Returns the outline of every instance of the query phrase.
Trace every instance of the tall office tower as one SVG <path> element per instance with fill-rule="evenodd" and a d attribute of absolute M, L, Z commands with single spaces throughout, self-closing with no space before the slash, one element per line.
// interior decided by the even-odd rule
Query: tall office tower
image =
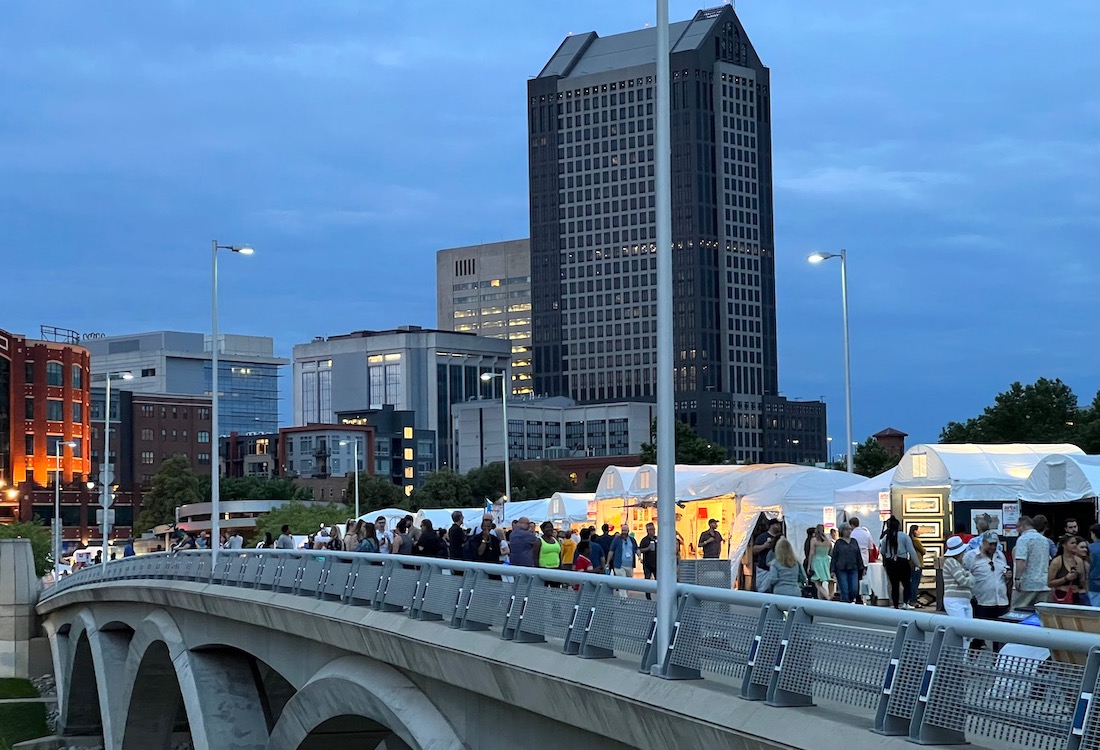
<path fill-rule="evenodd" d="M 531 290 L 530 243 L 527 238 L 440 250 L 437 254 L 437 327 L 442 330 L 476 333 L 483 336 L 509 340 L 512 352 L 511 375 L 513 396 L 533 396 L 531 348 Z"/>
<path fill-rule="evenodd" d="M 656 397 L 656 224 L 654 160 L 656 29 L 649 28 L 602 38 L 593 32 L 568 36 L 538 76 L 528 82 L 530 200 L 533 295 L 533 340 L 536 393 L 567 395 L 583 402 Z M 671 24 L 671 162 L 676 416 L 729 449 L 732 460 L 763 460 L 763 404 L 766 396 L 778 395 L 769 74 L 730 5 L 698 12 L 692 20 Z"/>

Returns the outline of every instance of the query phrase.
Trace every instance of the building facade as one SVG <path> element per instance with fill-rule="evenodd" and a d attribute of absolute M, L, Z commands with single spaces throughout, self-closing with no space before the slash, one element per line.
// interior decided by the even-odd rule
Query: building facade
<path fill-rule="evenodd" d="M 437 254 L 437 283 L 438 329 L 477 333 L 483 336 L 509 340 L 512 352 L 512 395 L 519 397 L 533 395 L 533 369 L 531 355 L 531 286 L 530 239 L 520 239 L 440 250 Z"/>
<path fill-rule="evenodd" d="M 508 454 L 510 459 L 519 461 L 583 457 L 638 456 L 643 443 L 650 440 L 650 428 L 655 412 L 655 403 L 636 402 L 578 405 L 572 400 L 561 396 L 540 399 L 510 401 L 508 407 Z M 502 406 L 499 400 L 478 400 L 452 405 L 453 440 L 457 472 L 464 473 L 489 463 L 504 460 L 504 430 Z"/>
<path fill-rule="evenodd" d="M 827 438 L 827 406 L 821 401 L 790 400 L 783 396 L 764 396 L 764 454 L 766 462 L 813 465 L 827 461 L 829 450 Z"/>
<path fill-rule="evenodd" d="M 654 162 L 655 28 L 601 38 L 594 32 L 567 37 L 538 76 L 528 82 L 529 151 L 534 392 L 567 395 L 583 403 L 656 397 L 656 219 Z M 692 20 L 671 25 L 671 143 L 674 369 L 677 417 L 728 450 L 733 461 L 768 461 L 763 428 L 765 397 L 778 395 L 769 69 L 763 65 L 731 5 L 698 12 Z"/>
<path fill-rule="evenodd" d="M 219 439 L 219 453 L 222 469 L 222 476 L 231 477 L 246 477 L 269 478 L 284 475 L 280 462 L 279 451 L 280 433 L 256 433 L 242 434 L 234 432 Z"/>
<path fill-rule="evenodd" d="M 421 486 L 425 477 L 438 468 L 435 452 L 437 442 L 434 430 L 417 429 L 415 413 L 410 411 L 400 411 L 384 405 L 382 409 L 337 412 L 337 423 L 345 425 L 369 425 L 375 431 L 374 470 L 375 475 L 389 477 L 394 484 L 402 486 L 407 496 L 415 488 Z"/>
<path fill-rule="evenodd" d="M 411 411 L 415 416 L 415 428 L 436 432 L 436 455 L 439 466 L 450 465 L 451 405 L 473 398 L 500 398 L 502 378 L 508 370 L 512 349 L 507 341 L 465 333 L 406 326 L 390 331 L 360 331 L 340 336 L 320 337 L 309 343 L 295 345 L 293 352 L 294 425 L 335 423 L 337 412 L 380 409 L 389 404 L 399 411 Z M 481 379 L 482 375 L 496 376 L 487 382 Z"/>
<path fill-rule="evenodd" d="M 212 381 L 211 350 L 209 334 L 168 331 L 161 331 L 94 339 L 86 342 L 92 357 L 92 371 L 96 376 L 108 372 L 130 372 L 134 378 L 126 382 L 126 389 L 136 392 L 210 396 Z M 275 356 L 273 339 L 266 337 L 219 334 L 219 434 L 259 432 L 272 432 L 278 429 L 279 369 L 289 361 Z"/>
<path fill-rule="evenodd" d="M 375 438 L 374 431 L 370 426 L 323 424 L 316 424 L 297 427 L 282 428 L 279 433 L 279 463 L 286 476 L 323 479 L 331 477 L 342 477 L 355 471 L 374 473 Z"/>
<path fill-rule="evenodd" d="M 0 486 L 52 486 L 59 468 L 61 483 L 81 483 L 89 476 L 88 439 L 90 371 L 89 351 L 75 342 L 34 340 L 0 330 Z M 0 511 L 0 518 L 13 516 Z M 60 466 L 57 458 L 60 446 Z M 63 444 L 74 443 L 73 448 Z"/>

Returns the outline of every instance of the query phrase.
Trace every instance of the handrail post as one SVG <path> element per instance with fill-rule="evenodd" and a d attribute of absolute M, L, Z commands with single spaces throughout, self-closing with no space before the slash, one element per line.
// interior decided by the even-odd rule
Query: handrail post
<path fill-rule="evenodd" d="M 518 629 L 519 615 L 523 607 L 524 598 L 526 594 L 526 588 L 521 589 L 527 582 L 519 576 L 509 576 L 513 579 L 511 583 L 511 591 L 508 597 L 504 621 L 501 631 L 501 639 L 506 640 L 513 640 Z"/>
<path fill-rule="evenodd" d="M 771 621 L 783 619 L 783 611 L 774 604 L 766 604 L 761 610 L 757 625 L 757 630 L 751 645 L 743 680 L 740 696 L 743 700 L 758 701 L 766 700 L 769 686 L 754 683 L 753 676 L 759 670 L 774 670 L 774 663 L 764 663 L 762 649 L 767 630 L 767 624 Z"/>
<path fill-rule="evenodd" d="M 471 605 L 475 596 L 479 596 L 479 584 L 486 582 L 488 578 L 487 574 L 482 571 L 475 571 L 472 577 L 464 575 L 463 586 L 467 591 L 464 600 L 460 599 L 460 606 L 457 614 L 461 619 L 460 628 L 465 631 L 482 631 L 489 630 L 490 624 L 471 618 L 470 611 Z M 480 591 L 484 591 L 483 587 Z"/>
<path fill-rule="evenodd" d="M 664 679 L 673 680 L 702 679 L 699 663 L 689 666 L 676 663 L 674 659 L 680 640 L 683 636 L 683 624 L 689 612 L 701 606 L 702 602 L 694 595 L 688 594 L 680 597 L 676 611 L 676 617 L 671 625 L 668 645 L 663 654 L 655 653 L 660 647 L 659 642 L 655 640 L 652 646 L 654 660 L 660 658 L 660 663 L 656 675 Z M 662 613 L 658 608 L 655 618 L 655 633 Z M 643 662 L 648 658 L 643 653 Z"/>
<path fill-rule="evenodd" d="M 968 744 L 963 731 L 945 728 L 928 723 L 925 720 L 929 698 L 936 687 L 937 669 L 940 665 L 941 653 L 945 647 L 962 648 L 964 641 L 954 629 L 949 627 L 936 629 L 930 648 L 928 661 L 921 679 L 920 688 L 910 726 L 909 740 L 918 744 L 952 745 L 959 744 Z"/>
<path fill-rule="evenodd" d="M 906 622 L 898 625 L 887 670 L 884 676 L 882 688 L 879 696 L 874 725 L 871 731 L 877 734 L 889 736 L 903 736 L 908 734 L 911 721 L 888 713 L 891 697 L 894 693 L 902 666 L 905 642 L 917 640 L 924 641 L 924 633 L 912 622 Z"/>
<path fill-rule="evenodd" d="M 583 659 L 603 659 L 615 657 L 613 635 L 610 641 L 610 647 L 591 643 L 590 638 L 593 628 L 602 627 L 609 632 L 613 632 L 615 618 L 614 611 L 615 603 L 611 587 L 604 583 L 596 583 L 594 587 L 592 602 L 586 613 L 581 613 L 587 618 L 579 645 L 579 656 Z"/>
<path fill-rule="evenodd" d="M 525 575 L 522 587 L 518 592 L 523 591 L 517 602 L 519 608 L 518 612 L 512 612 L 516 620 L 514 628 L 514 635 L 512 640 L 517 643 L 542 643 L 547 642 L 543 634 L 528 632 L 524 627 L 524 622 L 531 599 L 534 587 L 543 585 L 541 580 L 534 576 Z"/>
<path fill-rule="evenodd" d="M 809 647 L 810 657 L 807 664 L 793 666 L 794 670 L 804 669 L 808 671 L 807 680 L 807 692 L 800 693 L 790 689 L 780 687 L 780 681 L 788 664 L 788 660 L 796 648 L 797 626 L 812 624 L 813 618 L 803 608 L 795 607 L 788 611 L 784 630 L 776 656 L 774 669 L 768 688 L 766 705 L 777 707 L 805 707 L 814 706 L 812 692 L 813 685 L 812 670 L 812 643 Z"/>
<path fill-rule="evenodd" d="M 1094 738 L 1100 730 L 1099 722 L 1094 720 L 1093 702 L 1098 679 L 1100 675 L 1100 647 L 1093 647 L 1088 653 L 1077 701 L 1075 707 L 1069 736 L 1066 743 L 1066 750 L 1080 750 L 1084 738 L 1086 734 Z"/>
<path fill-rule="evenodd" d="M 412 604 L 409 609 L 409 618 L 424 621 L 441 621 L 443 616 L 425 611 L 424 606 L 433 575 L 435 574 L 436 568 L 430 565 L 421 565 L 420 575 L 416 583 L 413 595 Z"/>

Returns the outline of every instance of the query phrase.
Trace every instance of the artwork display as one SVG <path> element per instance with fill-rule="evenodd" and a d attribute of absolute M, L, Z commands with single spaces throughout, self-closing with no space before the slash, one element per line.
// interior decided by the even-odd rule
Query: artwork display
<path fill-rule="evenodd" d="M 938 496 L 906 496 L 904 499 L 904 513 L 906 516 L 913 515 L 942 515 L 942 499 Z"/>

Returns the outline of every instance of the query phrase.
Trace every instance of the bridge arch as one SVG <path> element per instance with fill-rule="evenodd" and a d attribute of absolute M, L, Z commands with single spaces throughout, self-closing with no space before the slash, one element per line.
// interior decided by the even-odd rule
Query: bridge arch
<path fill-rule="evenodd" d="M 383 741 L 391 734 L 411 750 L 452 750 L 466 747 L 452 726 L 418 687 L 393 667 L 359 656 L 337 658 L 320 669 L 288 702 L 271 734 L 267 750 L 297 750 L 304 745 L 313 733 L 343 722 L 348 731 L 361 732 L 365 738 Z M 403 745 L 387 740 L 387 746 L 392 750 Z"/>
<path fill-rule="evenodd" d="M 89 609 L 83 608 L 77 611 L 66 629 L 54 637 L 64 640 L 64 645 L 59 645 L 58 653 L 63 656 L 64 682 L 65 687 L 60 696 L 60 721 L 66 732 L 74 734 L 100 735 L 109 729 L 104 725 L 105 707 L 110 704 L 99 676 L 102 672 L 103 662 L 98 650 L 98 641 L 95 637 L 96 627 L 94 616 Z"/>
<path fill-rule="evenodd" d="M 229 748 L 236 750 L 261 750 L 267 743 L 268 727 L 252 670 L 252 662 L 243 654 L 230 650 L 206 649 L 195 651 L 189 649 L 174 619 L 165 611 L 157 610 L 148 614 L 135 630 L 126 659 L 119 698 L 115 703 L 114 718 L 120 730 L 112 750 L 126 750 L 170 746 L 171 732 L 186 725 L 196 749 Z"/>

